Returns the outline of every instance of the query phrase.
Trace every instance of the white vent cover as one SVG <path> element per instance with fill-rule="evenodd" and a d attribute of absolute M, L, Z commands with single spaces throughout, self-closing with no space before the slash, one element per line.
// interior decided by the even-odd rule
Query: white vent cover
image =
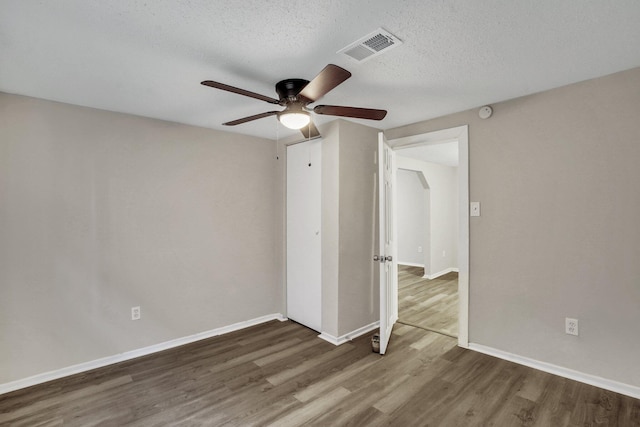
<path fill-rule="evenodd" d="M 392 34 L 382 28 L 380 28 L 375 31 L 350 44 L 336 53 L 340 54 L 343 53 L 352 59 L 358 62 L 362 62 L 389 50 L 403 43 L 402 41 Z"/>

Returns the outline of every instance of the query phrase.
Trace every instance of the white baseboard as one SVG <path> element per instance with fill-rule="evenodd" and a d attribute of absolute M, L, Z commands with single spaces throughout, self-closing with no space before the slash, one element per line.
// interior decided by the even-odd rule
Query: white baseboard
<path fill-rule="evenodd" d="M 405 262 L 398 261 L 398 263 L 396 264 L 400 265 L 414 267 L 419 267 L 424 268 L 424 264 L 417 263 Z"/>
<path fill-rule="evenodd" d="M 441 271 L 433 274 L 426 274 L 422 277 L 431 280 L 451 272 L 458 272 L 458 268 L 448 268 L 446 269 Z"/>
<path fill-rule="evenodd" d="M 287 320 L 282 314 L 276 313 L 222 327 L 169 341 L 103 358 L 47 372 L 7 383 L 0 384 L 0 395 L 13 391 L 61 378 L 132 359 L 188 344 L 190 343 L 228 333 L 273 320 Z"/>
<path fill-rule="evenodd" d="M 469 343 L 468 349 L 472 350 L 529 367 L 552 374 L 580 382 L 625 395 L 638 399 L 640 399 L 640 387 L 618 382 L 593 375 L 584 373 L 544 362 L 517 355 L 478 344 Z"/>
<path fill-rule="evenodd" d="M 323 331 L 318 337 L 334 345 L 338 346 L 352 340 L 373 330 L 379 328 L 379 320 L 368 325 L 362 327 L 343 335 L 339 337 L 334 336 Z"/>

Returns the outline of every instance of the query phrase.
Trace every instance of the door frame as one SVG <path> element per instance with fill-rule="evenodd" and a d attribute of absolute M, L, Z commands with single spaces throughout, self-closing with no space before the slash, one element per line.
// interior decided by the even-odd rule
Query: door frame
<path fill-rule="evenodd" d="M 416 135 L 392 139 L 386 141 L 393 150 L 453 141 L 458 141 L 458 183 L 459 211 L 458 260 L 459 278 L 458 282 L 459 304 L 458 321 L 459 325 L 458 340 L 458 345 L 465 348 L 469 348 L 469 146 L 468 125 L 434 131 Z M 393 292 L 397 295 L 397 283 Z"/>

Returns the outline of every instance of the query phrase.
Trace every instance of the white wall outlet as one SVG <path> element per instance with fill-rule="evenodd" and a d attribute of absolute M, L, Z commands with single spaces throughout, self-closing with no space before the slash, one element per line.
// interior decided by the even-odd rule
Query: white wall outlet
<path fill-rule="evenodd" d="M 131 320 L 139 320 L 141 317 L 141 310 L 140 306 L 136 306 L 131 308 Z"/>
<path fill-rule="evenodd" d="M 470 202 L 470 216 L 474 217 L 478 217 L 481 216 L 480 213 L 480 202 Z"/>
<path fill-rule="evenodd" d="M 442 252 L 442 256 L 445 257 L 446 257 L 446 250 L 443 250 Z"/>
<path fill-rule="evenodd" d="M 577 336 L 579 335 L 578 324 L 578 319 L 569 318 L 565 318 L 565 333 L 568 334 Z"/>
<path fill-rule="evenodd" d="M 423 251 L 423 250 L 422 246 L 418 246 L 418 250 L 417 248 L 418 253 L 422 253 Z"/>

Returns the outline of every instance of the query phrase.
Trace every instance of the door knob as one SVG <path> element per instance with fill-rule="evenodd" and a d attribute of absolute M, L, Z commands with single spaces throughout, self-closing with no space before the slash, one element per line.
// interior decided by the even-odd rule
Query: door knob
<path fill-rule="evenodd" d="M 385 259 L 385 261 L 391 262 L 392 260 L 392 256 L 388 256 L 384 257 Z"/>

